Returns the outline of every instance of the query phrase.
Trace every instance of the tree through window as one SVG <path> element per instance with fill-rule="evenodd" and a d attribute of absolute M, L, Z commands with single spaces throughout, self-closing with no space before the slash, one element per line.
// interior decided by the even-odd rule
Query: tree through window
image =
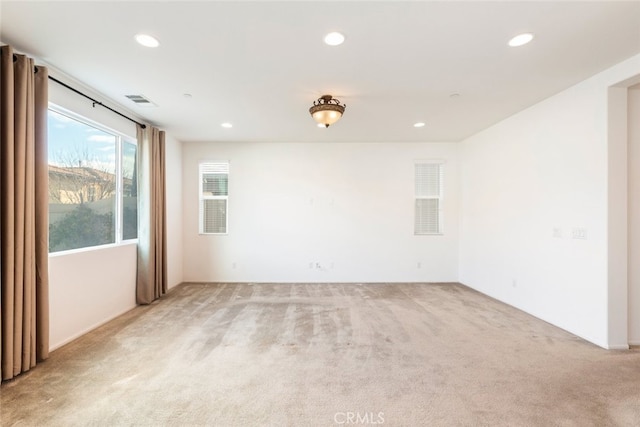
<path fill-rule="evenodd" d="M 89 124 L 71 113 L 50 109 L 48 118 L 49 198 L 49 251 L 54 252 L 110 244 L 137 237 L 137 211 L 136 146 L 135 141 L 100 126 Z"/>

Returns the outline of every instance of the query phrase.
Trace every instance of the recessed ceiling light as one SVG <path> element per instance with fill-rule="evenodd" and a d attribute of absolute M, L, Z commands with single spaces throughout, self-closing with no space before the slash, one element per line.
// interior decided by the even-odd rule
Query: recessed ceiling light
<path fill-rule="evenodd" d="M 450 98 L 456 98 L 460 97 L 460 94 L 458 93 L 452 93 L 451 95 L 450 93 Z"/>
<path fill-rule="evenodd" d="M 159 41 L 155 38 L 154 37 L 147 34 L 138 34 L 135 36 L 135 40 L 140 44 L 146 47 L 158 47 L 159 45 Z"/>
<path fill-rule="evenodd" d="M 324 38 L 324 42 L 328 45 L 332 46 L 336 46 L 341 44 L 345 41 L 345 36 L 342 34 L 338 32 L 332 32 L 327 34 Z"/>
<path fill-rule="evenodd" d="M 413 125 L 413 126 L 417 128 L 420 128 L 425 126 L 425 123 L 423 122 L 418 122 Z"/>
<path fill-rule="evenodd" d="M 183 96 L 185 98 L 192 98 L 192 94 L 188 93 L 184 93 Z"/>
<path fill-rule="evenodd" d="M 227 122 L 223 123 L 220 125 L 224 128 L 231 128 L 234 126 L 231 123 Z"/>
<path fill-rule="evenodd" d="M 534 35 L 530 33 L 524 33 L 516 36 L 511 39 L 508 43 L 508 45 L 512 47 L 516 47 L 524 45 L 532 41 L 534 37 Z"/>

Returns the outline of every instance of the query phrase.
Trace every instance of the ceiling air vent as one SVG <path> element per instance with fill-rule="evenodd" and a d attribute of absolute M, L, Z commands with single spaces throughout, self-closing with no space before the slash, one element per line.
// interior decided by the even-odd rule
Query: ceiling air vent
<path fill-rule="evenodd" d="M 140 95 L 125 95 L 125 96 L 139 106 L 144 107 L 155 107 L 156 105 L 145 97 L 146 96 Z"/>

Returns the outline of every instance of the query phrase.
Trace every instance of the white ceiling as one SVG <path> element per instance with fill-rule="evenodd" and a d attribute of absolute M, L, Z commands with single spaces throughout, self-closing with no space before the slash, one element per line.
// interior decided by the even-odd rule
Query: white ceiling
<path fill-rule="evenodd" d="M 184 141 L 213 141 L 352 142 L 459 141 L 640 51 L 640 1 L 564 2 L 351 1 L 225 2 L 204 1 L 18 2 L 0 1 L 0 40 L 49 64 Z M 328 129 L 318 129 L 307 111 L 314 100 L 328 92 L 348 105 L 343 119 Z M 132 37 L 143 31 L 160 39 L 161 46 L 153 50 L 139 46 Z M 507 40 L 524 31 L 537 35 L 533 42 L 521 48 L 507 47 Z M 343 31 L 347 41 L 339 47 L 327 47 L 321 40 L 328 31 Z M 158 106 L 140 109 L 123 96 L 128 94 L 143 94 Z M 414 122 L 425 121 L 427 126 L 417 129 L 412 126 Z M 233 129 L 222 129 L 221 122 L 232 122 Z"/>

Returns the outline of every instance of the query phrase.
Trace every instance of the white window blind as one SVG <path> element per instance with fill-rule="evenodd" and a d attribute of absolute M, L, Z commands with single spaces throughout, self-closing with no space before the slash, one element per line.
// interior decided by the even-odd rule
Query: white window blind
<path fill-rule="evenodd" d="M 419 235 L 442 234 L 442 211 L 443 165 L 440 163 L 417 163 L 415 166 L 415 200 L 414 223 L 414 234 Z"/>
<path fill-rule="evenodd" d="M 202 162 L 199 166 L 199 232 L 202 234 L 226 234 L 228 230 L 228 188 L 229 166 L 229 162 Z"/>

